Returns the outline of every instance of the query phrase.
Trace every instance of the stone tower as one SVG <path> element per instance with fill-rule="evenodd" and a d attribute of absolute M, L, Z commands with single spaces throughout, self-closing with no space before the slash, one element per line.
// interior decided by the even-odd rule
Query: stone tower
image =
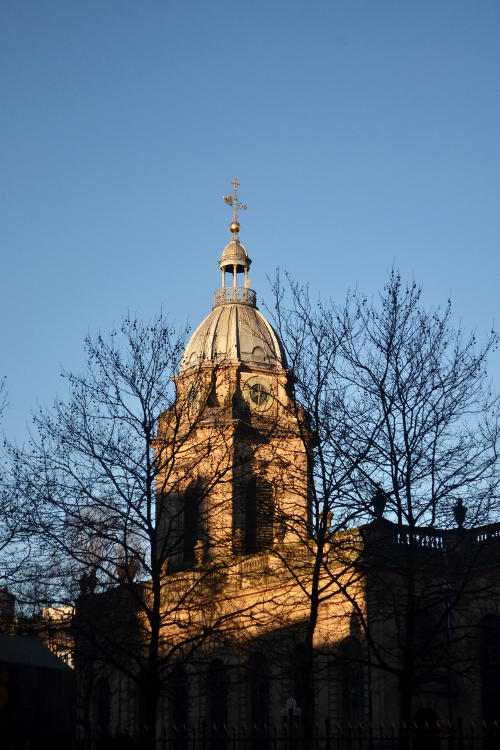
<path fill-rule="evenodd" d="M 194 332 L 186 347 L 175 382 L 177 392 L 175 405 L 160 417 L 156 444 L 158 457 L 162 460 L 162 445 L 167 457 L 165 474 L 160 476 L 158 506 L 161 513 L 162 542 L 168 550 L 169 570 L 188 568 L 208 560 L 243 554 L 256 554 L 284 541 L 293 542 L 292 518 L 308 519 L 308 469 L 303 437 L 297 428 L 297 406 L 288 396 L 289 374 L 283 347 L 278 335 L 256 306 L 256 293 L 250 287 L 248 272 L 252 261 L 238 236 L 240 227 L 237 217 L 238 201 L 236 191 L 236 182 L 233 195 L 224 197 L 233 207 L 232 238 L 223 251 L 219 261 L 223 285 L 215 292 L 213 309 Z M 178 444 L 175 456 L 171 453 L 171 444 Z"/>

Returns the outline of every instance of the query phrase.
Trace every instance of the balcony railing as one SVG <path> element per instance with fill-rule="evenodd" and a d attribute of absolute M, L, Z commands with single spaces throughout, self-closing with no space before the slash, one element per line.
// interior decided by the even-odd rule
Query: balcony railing
<path fill-rule="evenodd" d="M 430 528 L 414 528 L 402 527 L 396 531 L 396 537 L 397 543 L 406 545 L 413 544 L 414 546 L 423 547 L 434 549 L 444 549 L 455 544 L 458 538 L 468 539 L 472 542 L 480 544 L 493 540 L 500 540 L 500 523 L 494 523 L 484 526 L 470 529 L 468 528 L 461 530 L 457 528 L 446 530 L 442 530 Z"/>
<path fill-rule="evenodd" d="M 412 544 L 419 547 L 424 547 L 432 549 L 444 549 L 445 545 L 443 535 L 443 533 L 437 530 L 430 530 L 414 528 L 410 529 L 403 528 L 402 530 L 397 531 L 397 543 L 407 545 Z"/>
<path fill-rule="evenodd" d="M 500 523 L 495 523 L 480 527 L 475 530 L 475 540 L 479 543 L 491 540 L 500 538 Z"/>
<path fill-rule="evenodd" d="M 214 307 L 228 303 L 235 303 L 248 305 L 254 307 L 256 306 L 256 292 L 248 288 L 234 287 L 228 286 L 217 290 L 214 294 Z"/>

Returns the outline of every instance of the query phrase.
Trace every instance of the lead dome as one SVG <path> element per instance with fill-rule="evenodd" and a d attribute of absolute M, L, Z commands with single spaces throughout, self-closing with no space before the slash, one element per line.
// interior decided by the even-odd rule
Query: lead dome
<path fill-rule="evenodd" d="M 231 302 L 215 305 L 213 310 L 198 327 L 190 338 L 182 359 L 180 370 L 182 372 L 204 365 L 226 362 L 238 362 L 273 369 L 286 369 L 286 360 L 280 340 L 271 325 L 256 307 L 244 302 Z"/>

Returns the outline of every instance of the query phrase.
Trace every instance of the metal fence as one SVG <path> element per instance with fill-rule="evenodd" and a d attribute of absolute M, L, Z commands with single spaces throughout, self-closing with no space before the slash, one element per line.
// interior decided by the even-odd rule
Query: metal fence
<path fill-rule="evenodd" d="M 500 750 L 500 726 L 496 723 L 475 723 L 459 720 L 455 723 L 414 724 L 410 727 L 390 725 L 362 725 L 356 726 L 327 721 L 306 732 L 303 725 L 285 720 L 280 726 L 244 727 L 217 727 L 203 723 L 197 726 L 175 728 L 162 734 L 158 741 L 158 750 Z M 140 750 L 143 746 L 141 742 L 133 738 L 123 735 L 113 738 L 96 737 L 90 745 L 95 750 Z"/>

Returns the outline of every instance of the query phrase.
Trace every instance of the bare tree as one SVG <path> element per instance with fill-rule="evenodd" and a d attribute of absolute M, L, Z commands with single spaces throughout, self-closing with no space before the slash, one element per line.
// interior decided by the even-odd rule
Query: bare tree
<path fill-rule="evenodd" d="M 404 286 L 398 274 L 393 272 L 377 304 L 369 304 L 358 298 L 345 315 L 359 322 L 359 335 L 344 343 L 342 376 L 356 391 L 363 406 L 363 422 L 356 425 L 371 434 L 377 425 L 372 447 L 351 480 L 360 498 L 376 491 L 384 496 L 386 518 L 398 528 L 396 538 L 403 550 L 386 549 L 379 554 L 378 593 L 383 585 L 395 634 L 383 644 L 374 639 L 377 624 L 358 609 L 359 619 L 377 665 L 394 674 L 399 685 L 401 719 L 408 726 L 412 716 L 412 698 L 419 688 L 434 681 L 449 665 L 449 650 L 445 633 L 451 611 L 466 594 L 480 597 L 479 551 L 465 556 L 459 548 L 460 538 L 449 537 L 438 556 L 422 551 L 420 541 L 427 530 L 446 529 L 453 525 L 452 508 L 466 498 L 471 526 L 498 520 L 498 399 L 491 394 L 486 368 L 488 355 L 497 344 L 497 336 L 492 332 L 481 347 L 474 337 L 453 328 L 450 303 L 442 310 L 426 311 L 421 302 L 421 289 L 414 284 Z M 383 596 L 378 598 L 379 618 L 387 614 Z"/>
<path fill-rule="evenodd" d="M 316 634 L 322 615 L 339 593 L 339 586 L 347 587 L 353 596 L 361 581 L 352 534 L 347 532 L 353 525 L 370 518 L 369 501 L 364 507 L 353 483 L 353 477 L 369 453 L 380 425 L 375 423 L 370 430 L 358 428 L 363 419 L 364 405 L 348 382 L 339 375 L 344 363 L 343 352 L 348 343 L 359 334 L 355 321 L 331 303 L 313 302 L 307 289 L 288 278 L 288 286 L 285 291 L 277 275 L 273 288 L 275 302 L 274 320 L 285 349 L 290 370 L 287 409 L 292 420 L 291 430 L 299 434 L 307 457 L 308 480 L 305 486 L 308 513 L 304 514 L 300 505 L 296 513 L 281 512 L 280 523 L 300 540 L 299 549 L 292 555 L 286 547 L 278 545 L 273 550 L 302 595 L 306 605 L 305 625 L 299 637 L 300 667 L 295 686 L 306 737 L 312 737 L 314 718 L 314 676 L 317 651 L 315 647 Z M 301 477 L 303 466 L 292 461 L 282 467 L 285 481 L 298 487 L 305 487 Z"/>
<path fill-rule="evenodd" d="M 201 518 L 204 501 L 215 485 L 223 486 L 233 461 L 218 412 L 207 417 L 210 377 L 201 366 L 186 378 L 175 376 L 185 342 L 162 315 L 149 325 L 128 318 L 108 337 L 86 338 L 87 368 L 82 374 L 66 374 L 70 392 L 68 401 L 58 399 L 51 410 L 41 410 L 34 416 L 35 431 L 26 449 L 15 453 L 18 474 L 23 482 L 24 498 L 36 510 L 38 533 L 38 563 L 46 589 L 47 603 L 76 603 L 74 622 L 80 678 L 101 696 L 101 705 L 107 705 L 106 665 L 130 687 L 135 685 L 138 706 L 128 714 L 129 725 L 149 748 L 155 746 L 161 696 L 176 660 L 185 659 L 217 629 L 220 612 L 205 605 L 213 596 L 214 571 L 224 565 L 219 549 L 204 550 Z M 206 563 L 197 575 L 182 575 L 182 570 L 202 562 Z M 211 472 L 200 472 L 200 467 L 209 460 Z M 219 533 L 221 549 L 231 541 Z M 104 665 L 98 681 L 96 664 Z M 95 721 L 105 726 L 105 715 Z"/>
<path fill-rule="evenodd" d="M 15 589 L 26 577 L 30 551 L 29 534 L 31 527 L 29 513 L 20 500 L 14 472 L 7 456 L 3 451 L 0 460 L 0 585 L 4 590 L 5 597 L 10 598 L 9 590 Z M 0 423 L 7 404 L 7 392 L 5 378 L 0 383 Z"/>
<path fill-rule="evenodd" d="M 378 300 L 370 303 L 358 293 L 349 294 L 343 307 L 328 303 L 311 304 L 307 290 L 290 281 L 286 294 L 278 278 L 275 287 L 275 319 L 294 376 L 291 391 L 313 478 L 310 490 L 310 516 L 301 533 L 308 560 L 307 574 L 295 565 L 290 567 L 309 602 L 309 614 L 304 639 L 304 696 L 310 695 L 314 636 L 321 607 L 332 597 L 343 597 L 353 609 L 358 632 L 364 636 L 366 648 L 356 659 L 394 676 L 399 686 L 401 720 L 408 725 L 412 715 L 412 700 L 417 690 L 449 671 L 450 653 L 445 631 L 452 611 L 468 597 L 480 595 L 480 549 L 464 556 L 456 536 L 450 535 L 446 544 L 436 532 L 439 562 L 420 542 L 426 535 L 453 524 L 452 506 L 460 509 L 461 497 L 467 500 L 469 525 L 484 524 L 498 518 L 498 400 L 491 393 L 486 371 L 487 357 L 499 340 L 493 332 L 480 347 L 474 337 L 453 328 L 449 303 L 443 311 L 424 309 L 417 285 L 404 286 L 398 274 L 393 272 Z M 338 532 L 353 526 L 362 528 L 362 538 L 355 542 L 352 535 Z M 312 716 L 311 701 L 306 698 L 306 720 Z M 359 592 L 367 581 L 371 587 L 364 598 Z M 299 517 L 286 520 L 300 526 Z M 386 522 L 378 520 L 385 511 Z"/>
<path fill-rule="evenodd" d="M 281 370 L 267 410 L 252 412 L 242 393 L 237 367 L 226 367 L 230 384 L 223 388 L 216 362 L 201 362 L 176 374 L 184 343 L 162 317 L 147 326 L 128 319 L 108 338 L 87 339 L 88 366 L 82 375 L 67 375 L 70 397 L 35 415 L 35 432 L 26 450 L 14 452 L 17 481 L 37 522 L 40 578 L 48 602 L 76 603 L 75 626 L 86 671 L 79 669 L 90 690 L 101 696 L 102 713 L 96 724 L 106 726 L 107 665 L 135 690 L 142 703 L 128 716 L 149 748 L 155 744 L 162 694 L 177 661 L 189 659 L 205 643 L 247 647 L 253 637 L 285 626 L 297 635 L 301 646 L 297 684 L 306 731 L 311 736 L 314 716 L 313 678 L 321 620 L 331 603 L 342 602 L 351 615 L 349 627 L 363 637 L 364 648 L 338 657 L 382 670 L 398 680 L 403 721 L 409 720 L 414 692 L 434 678 L 437 669 L 449 664 L 449 643 L 442 646 L 443 622 L 474 588 L 477 554 L 468 555 L 465 573 L 448 557 L 438 552 L 440 568 L 420 552 L 422 535 L 449 525 L 451 506 L 464 496 L 474 525 L 494 518 L 497 508 L 497 403 L 489 394 L 484 363 L 497 338 L 492 335 L 478 352 L 474 339 L 452 330 L 450 310 L 425 312 L 417 287 L 404 288 L 394 274 L 377 304 L 350 294 L 344 307 L 312 303 L 306 290 L 293 283 L 286 298 L 277 280 L 275 320 L 291 366 L 287 384 Z M 234 596 L 245 569 L 245 556 L 261 555 L 249 566 L 268 581 L 247 599 Z M 437 620 L 422 622 L 437 598 L 447 599 Z M 236 587 L 227 585 L 233 568 Z M 263 489 L 257 504 L 259 478 Z"/>
<path fill-rule="evenodd" d="M 0 418 L 1 418 L 5 409 L 7 404 L 6 389 L 6 383 L 5 378 L 0 381 Z"/>

